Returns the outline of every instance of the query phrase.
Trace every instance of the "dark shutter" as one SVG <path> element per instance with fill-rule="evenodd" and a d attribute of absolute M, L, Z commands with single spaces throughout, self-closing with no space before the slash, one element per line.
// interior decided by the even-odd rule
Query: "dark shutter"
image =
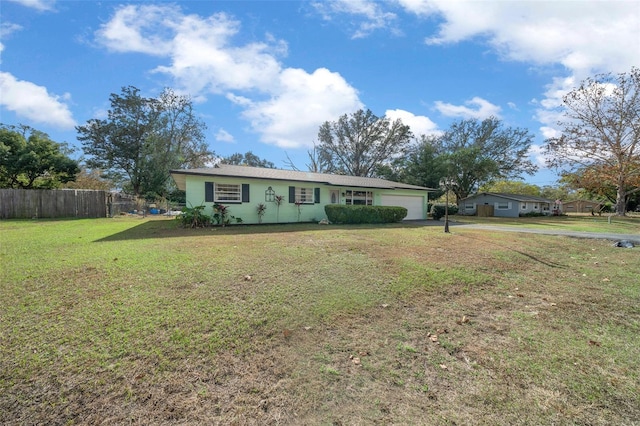
<path fill-rule="evenodd" d="M 295 187 L 293 186 L 289 186 L 289 203 L 295 203 Z"/>
<path fill-rule="evenodd" d="M 314 188 L 314 203 L 320 203 L 320 188 Z"/>
<path fill-rule="evenodd" d="M 242 184 L 242 201 L 243 203 L 247 203 L 250 202 L 249 189 L 249 184 Z"/>
<path fill-rule="evenodd" d="M 214 202 L 214 183 L 212 182 L 205 182 L 205 202 Z"/>

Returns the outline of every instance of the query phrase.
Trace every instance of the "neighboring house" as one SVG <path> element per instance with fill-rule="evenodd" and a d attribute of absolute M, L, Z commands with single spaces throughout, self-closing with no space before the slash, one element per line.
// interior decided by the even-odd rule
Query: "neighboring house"
<path fill-rule="evenodd" d="M 565 202 L 563 205 L 563 211 L 566 213 L 586 213 L 599 212 L 602 207 L 602 203 L 596 201 L 582 200 L 572 200 L 574 201 Z"/>
<path fill-rule="evenodd" d="M 187 206 L 193 207 L 205 204 L 205 213 L 212 214 L 214 203 L 222 204 L 228 207 L 229 215 L 242 219 L 242 223 L 259 223 L 258 205 L 263 204 L 267 207 L 260 222 L 266 223 L 307 221 L 318 221 L 327 218 L 323 207 L 327 204 L 398 206 L 407 208 L 408 214 L 405 220 L 427 219 L 428 192 L 434 189 L 394 182 L 382 179 L 325 174 L 297 171 L 220 164 L 211 168 L 176 170 L 170 172 L 179 189 L 186 191 Z M 285 197 L 279 208 L 275 201 L 277 197 Z"/>
<path fill-rule="evenodd" d="M 539 197 L 526 195 L 484 192 L 476 194 L 463 199 L 459 201 L 459 214 L 468 215 L 490 216 L 503 217 L 519 217 L 520 215 L 532 212 L 551 215 L 558 210 L 559 206 L 555 201 Z"/>

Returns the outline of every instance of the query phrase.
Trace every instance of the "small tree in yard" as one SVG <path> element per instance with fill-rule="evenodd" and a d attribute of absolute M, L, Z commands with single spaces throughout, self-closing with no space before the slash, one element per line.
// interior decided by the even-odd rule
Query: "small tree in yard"
<path fill-rule="evenodd" d="M 558 123 L 562 130 L 560 137 L 551 138 L 546 141 L 546 150 L 550 157 L 549 165 L 558 167 L 568 165 L 576 169 L 592 169 L 592 174 L 597 173 L 599 182 L 613 182 L 616 190 L 616 215 L 625 216 L 626 202 L 630 195 L 640 190 L 640 68 L 634 67 L 629 73 L 613 74 L 601 74 L 583 81 L 581 85 L 564 96 L 564 119 Z"/>

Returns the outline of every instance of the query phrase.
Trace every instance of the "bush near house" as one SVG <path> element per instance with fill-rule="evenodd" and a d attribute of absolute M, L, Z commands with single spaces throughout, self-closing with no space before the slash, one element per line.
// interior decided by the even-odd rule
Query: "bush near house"
<path fill-rule="evenodd" d="M 371 223 L 393 223 L 401 221 L 408 213 L 406 208 L 397 206 L 379 206 L 357 205 L 350 205 L 330 204 L 325 206 L 325 212 L 328 218 L 331 223 L 354 224 Z"/>
<path fill-rule="evenodd" d="M 443 217 L 445 216 L 445 205 L 433 205 L 431 208 L 430 212 L 434 220 L 438 220 Z M 449 215 L 453 215 L 457 214 L 458 210 L 458 206 L 456 205 L 449 205 L 448 209 L 448 213 Z"/>

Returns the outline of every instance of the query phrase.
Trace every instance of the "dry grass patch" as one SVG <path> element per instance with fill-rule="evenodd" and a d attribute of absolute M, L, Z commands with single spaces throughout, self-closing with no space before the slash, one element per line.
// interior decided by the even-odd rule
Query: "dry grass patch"
<path fill-rule="evenodd" d="M 0 313 L 0 422 L 13 424 L 431 424 L 630 424 L 640 417 L 638 387 L 640 380 L 640 318 L 637 249 L 612 249 L 610 242 L 458 229 L 447 235 L 440 228 L 399 226 L 349 227 L 293 225 L 194 230 L 177 229 L 172 222 L 121 219 L 84 221 L 0 222 L 3 240 L 0 252 L 3 268 L 0 295 L 5 302 Z"/>

